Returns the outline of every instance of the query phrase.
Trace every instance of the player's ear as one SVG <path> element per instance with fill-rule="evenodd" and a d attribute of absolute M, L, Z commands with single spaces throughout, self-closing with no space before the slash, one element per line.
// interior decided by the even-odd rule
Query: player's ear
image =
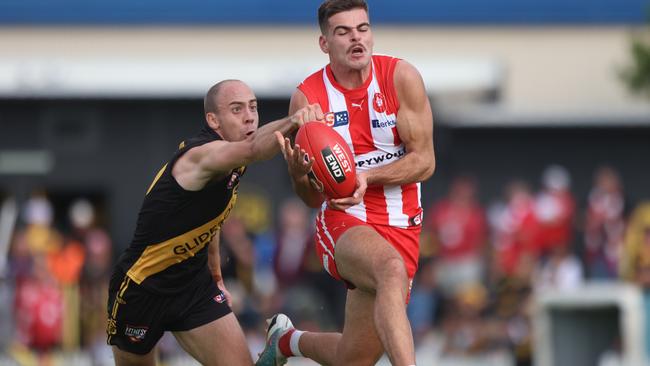
<path fill-rule="evenodd" d="M 327 53 L 329 52 L 329 48 L 327 44 L 327 41 L 324 35 L 320 35 L 319 38 L 319 45 L 322 52 Z"/>
<path fill-rule="evenodd" d="M 215 113 L 211 112 L 207 112 L 205 116 L 208 126 L 214 130 L 219 130 L 220 128 L 220 124 L 218 119 Z"/>

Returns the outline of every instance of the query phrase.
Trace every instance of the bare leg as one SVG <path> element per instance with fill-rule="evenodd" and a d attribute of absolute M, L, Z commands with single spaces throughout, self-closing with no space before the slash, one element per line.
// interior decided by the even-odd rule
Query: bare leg
<path fill-rule="evenodd" d="M 184 350 L 203 365 L 218 366 L 222 365 L 243 366 L 251 366 L 253 363 L 247 343 L 243 332 L 234 314 L 229 312 L 229 314 L 202 326 L 193 329 L 188 331 L 178 332 L 174 332 L 174 335 Z"/>
<path fill-rule="evenodd" d="M 140 355 L 128 352 L 121 350 L 115 346 L 112 347 L 115 363 L 118 366 L 152 366 L 156 364 L 155 357 L 155 347 L 152 351 L 145 355 Z"/>
<path fill-rule="evenodd" d="M 345 318 L 343 333 L 320 333 L 306 332 L 300 337 L 299 348 L 304 357 L 310 358 L 322 365 L 332 366 L 337 365 L 371 365 L 377 362 L 383 353 L 383 348 L 374 326 L 374 295 L 360 290 L 348 290 Z"/>
<path fill-rule="evenodd" d="M 374 365 L 384 353 L 384 349 L 376 331 L 373 314 L 377 311 L 374 307 L 376 302 L 374 295 L 365 291 L 357 289 L 348 291 L 344 328 L 342 337 L 338 345 L 335 364 L 340 366 L 349 365 Z"/>
<path fill-rule="evenodd" d="M 411 329 L 406 312 L 406 298 L 408 290 L 408 278 L 403 260 L 397 251 L 381 236 L 371 228 L 363 226 L 358 226 L 350 229 L 340 237 L 336 245 L 335 257 L 338 270 L 341 276 L 358 287 L 358 291 L 363 292 L 370 296 L 374 293 L 374 324 L 378 335 L 393 365 L 415 365 L 414 347 Z M 369 308 L 359 310 L 367 312 Z"/>
<path fill-rule="evenodd" d="M 404 263 L 399 253 L 380 235 L 371 227 L 357 226 L 350 229 L 339 238 L 336 247 L 335 258 L 339 274 L 345 279 L 353 283 L 358 289 L 348 291 L 343 333 L 315 333 L 307 332 L 302 334 L 298 346 L 302 355 L 322 364 L 339 366 L 374 364 L 386 350 L 393 365 L 406 366 L 415 364 L 415 354 L 411 329 L 406 313 L 406 298 L 408 291 L 408 277 Z M 285 362 L 278 354 L 277 338 L 270 337 L 271 341 L 258 361 L 258 365 L 275 365 Z"/>
<path fill-rule="evenodd" d="M 333 366 L 335 363 L 337 347 L 341 338 L 341 333 L 323 333 L 305 332 L 300 338 L 299 347 L 301 352 L 304 357 L 312 359 L 321 365 L 329 366 Z"/>

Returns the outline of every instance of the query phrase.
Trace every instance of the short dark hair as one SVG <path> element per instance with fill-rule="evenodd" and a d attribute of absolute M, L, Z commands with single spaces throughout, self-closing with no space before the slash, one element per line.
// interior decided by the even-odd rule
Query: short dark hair
<path fill-rule="evenodd" d="M 318 20 L 319 24 L 322 34 L 326 34 L 328 23 L 329 18 L 336 14 L 358 8 L 364 9 L 368 13 L 368 6 L 365 0 L 325 0 L 320 6 L 318 10 Z"/>
<path fill-rule="evenodd" d="M 218 113 L 217 103 L 216 105 L 217 98 L 223 86 L 227 83 L 232 82 L 236 82 L 241 81 L 234 79 L 227 79 L 219 82 L 213 85 L 208 91 L 204 99 L 204 114 L 211 113 Z"/>

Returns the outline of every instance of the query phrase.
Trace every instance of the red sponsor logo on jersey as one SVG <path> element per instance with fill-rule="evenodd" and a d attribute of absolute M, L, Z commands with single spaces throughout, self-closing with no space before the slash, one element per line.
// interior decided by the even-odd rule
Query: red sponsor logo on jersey
<path fill-rule="evenodd" d="M 338 127 L 343 125 L 347 125 L 349 122 L 349 115 L 347 111 L 341 111 L 339 112 L 328 112 L 324 114 L 324 123 L 329 127 Z"/>
<path fill-rule="evenodd" d="M 333 112 L 329 112 L 324 114 L 324 121 L 327 126 L 332 127 L 335 123 L 335 116 Z"/>
<path fill-rule="evenodd" d="M 385 98 L 382 93 L 375 93 L 373 97 L 373 107 L 377 113 L 383 113 L 386 111 L 386 107 Z"/>

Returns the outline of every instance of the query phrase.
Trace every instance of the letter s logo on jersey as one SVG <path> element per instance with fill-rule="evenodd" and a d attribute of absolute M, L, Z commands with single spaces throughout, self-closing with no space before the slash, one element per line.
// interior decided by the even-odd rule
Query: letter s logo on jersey
<path fill-rule="evenodd" d="M 333 126 L 335 121 L 335 117 L 333 112 L 326 112 L 324 116 L 324 121 L 327 126 L 331 127 Z"/>
<path fill-rule="evenodd" d="M 385 99 L 382 93 L 375 93 L 373 97 L 373 107 L 376 112 L 380 113 L 384 113 L 386 110 L 386 106 Z"/>
<path fill-rule="evenodd" d="M 349 124 L 349 116 L 347 111 L 342 111 L 340 112 L 330 112 L 326 113 L 324 117 L 326 125 L 330 127 L 336 127 Z"/>

